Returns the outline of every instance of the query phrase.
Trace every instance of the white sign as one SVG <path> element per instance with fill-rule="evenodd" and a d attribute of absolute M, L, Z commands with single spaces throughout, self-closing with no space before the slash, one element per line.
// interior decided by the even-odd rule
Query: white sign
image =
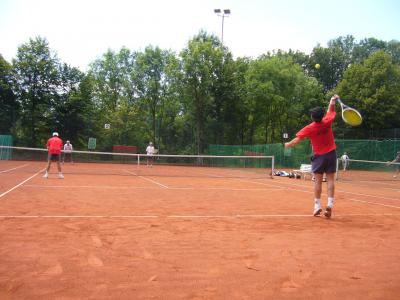
<path fill-rule="evenodd" d="M 284 133 L 283 136 L 283 138 L 287 139 L 288 137 L 288 133 Z"/>
<path fill-rule="evenodd" d="M 105 124 L 104 127 L 106 129 L 110 129 L 110 124 Z"/>

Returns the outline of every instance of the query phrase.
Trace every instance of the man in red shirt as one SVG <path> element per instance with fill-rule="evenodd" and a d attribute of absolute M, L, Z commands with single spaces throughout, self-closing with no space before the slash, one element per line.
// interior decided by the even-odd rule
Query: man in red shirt
<path fill-rule="evenodd" d="M 61 179 L 65 178 L 64 177 L 61 170 L 61 166 L 60 162 L 61 156 L 61 150 L 63 145 L 63 141 L 58 137 L 58 133 L 54 131 L 52 139 L 51 137 L 47 142 L 48 156 L 48 161 L 45 174 L 44 174 L 43 178 L 48 178 L 48 173 L 50 169 L 51 163 L 51 161 L 56 161 L 58 169 L 59 175 L 57 176 Z"/>
<path fill-rule="evenodd" d="M 335 105 L 336 101 L 339 97 L 335 94 L 330 100 L 329 106 L 326 114 L 324 117 L 324 111 L 321 107 L 317 107 L 310 110 L 313 122 L 302 129 L 298 132 L 293 140 L 285 144 L 285 148 L 295 147 L 302 139 L 307 138 L 311 140 L 313 150 L 312 165 L 312 171 L 315 177 L 314 188 L 314 216 L 320 215 L 322 211 L 320 201 L 322 189 L 323 174 L 326 173 L 327 184 L 328 188 L 328 202 L 324 214 L 327 218 L 331 217 L 334 200 L 334 187 L 336 167 L 336 147 L 332 130 L 332 124 L 336 115 L 335 110 Z"/>

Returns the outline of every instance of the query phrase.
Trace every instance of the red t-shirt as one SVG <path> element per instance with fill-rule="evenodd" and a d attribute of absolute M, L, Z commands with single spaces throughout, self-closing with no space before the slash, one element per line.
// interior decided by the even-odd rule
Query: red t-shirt
<path fill-rule="evenodd" d="M 50 154 L 60 154 L 62 148 L 63 142 L 59 137 L 55 136 L 51 138 L 47 141 L 47 148 Z"/>
<path fill-rule="evenodd" d="M 314 122 L 306 126 L 295 135 L 301 139 L 308 137 L 311 141 L 313 149 L 314 154 L 319 155 L 325 154 L 332 151 L 336 149 L 336 147 L 332 130 L 332 124 L 337 112 L 333 110 L 329 110 L 321 121 L 322 122 Z"/>

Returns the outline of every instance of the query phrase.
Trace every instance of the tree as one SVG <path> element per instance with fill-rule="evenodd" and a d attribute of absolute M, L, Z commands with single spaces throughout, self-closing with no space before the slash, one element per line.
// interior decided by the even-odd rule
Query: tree
<path fill-rule="evenodd" d="M 322 92 L 321 87 L 315 79 L 306 76 L 302 71 L 301 67 L 293 62 L 291 57 L 286 55 L 277 55 L 275 56 L 267 56 L 261 57 L 250 64 L 246 77 L 247 91 L 247 104 L 251 109 L 251 114 L 249 119 L 251 123 L 251 129 L 250 133 L 252 138 L 251 143 L 270 143 L 282 141 L 282 132 L 294 133 L 292 131 L 309 121 L 308 110 L 322 99 Z"/>
<path fill-rule="evenodd" d="M 116 111 L 121 101 L 133 101 L 134 94 L 131 79 L 131 74 L 134 62 L 135 55 L 130 53 L 129 49 L 122 48 L 119 53 L 115 53 L 110 49 L 105 53 L 101 59 L 98 59 L 90 65 L 89 73 L 94 78 L 95 82 L 93 94 L 95 104 L 98 107 L 105 110 L 105 112 L 112 111 Z"/>
<path fill-rule="evenodd" d="M 54 104 L 54 118 L 53 123 L 57 124 L 63 133 L 63 137 L 70 140 L 74 144 L 76 148 L 79 146 L 83 147 L 87 142 L 87 138 L 91 136 L 98 131 L 99 124 L 96 124 L 96 111 L 93 101 L 92 103 L 93 80 L 91 76 L 85 75 L 77 69 L 64 64 L 60 70 L 60 74 L 58 94 L 58 100 Z"/>
<path fill-rule="evenodd" d="M 90 65 L 89 75 L 93 80 L 91 96 L 97 115 L 94 127 L 100 130 L 104 130 L 104 124 L 111 123 L 111 129 L 101 135 L 101 140 L 99 140 L 99 147 L 110 150 L 113 145 L 118 144 L 128 145 L 133 143 L 135 139 L 131 140 L 130 137 L 134 134 L 141 135 L 142 127 L 131 128 L 131 122 L 126 122 L 128 115 L 138 120 L 142 119 L 140 112 L 135 106 L 137 106 L 136 99 L 137 101 L 136 88 L 131 80 L 136 57 L 136 53 L 131 53 L 128 49 L 122 48 L 117 54 L 109 50 L 100 58 Z M 132 131 L 132 134 L 120 134 Z M 128 105 L 133 107 L 129 109 Z"/>
<path fill-rule="evenodd" d="M 187 48 L 180 53 L 182 60 L 182 66 L 185 103 L 184 102 L 185 111 L 190 116 L 190 120 L 194 125 L 196 140 L 196 152 L 199 154 L 203 153 L 207 142 L 206 137 L 206 128 L 213 108 L 215 97 L 212 92 L 213 83 L 217 75 L 216 66 L 216 61 L 221 60 L 221 56 L 220 51 L 222 46 L 217 37 L 210 35 L 202 31 L 189 42 Z"/>
<path fill-rule="evenodd" d="M 12 89 L 13 85 L 13 80 L 12 67 L 0 54 L 0 108 L 1 106 L 0 115 L 0 134 L 11 134 L 16 123 L 19 112 L 19 104 L 14 93 Z"/>
<path fill-rule="evenodd" d="M 16 81 L 15 92 L 21 104 L 21 116 L 17 133 L 21 141 L 32 146 L 42 146 L 50 131 L 57 129 L 56 124 L 49 124 L 54 110 L 52 103 L 57 96 L 58 80 L 58 59 L 56 55 L 51 52 L 47 40 L 40 37 L 34 39 L 30 39 L 28 43 L 22 45 L 18 48 L 17 57 L 13 62 L 13 66 Z"/>
<path fill-rule="evenodd" d="M 345 73 L 343 79 L 337 87 L 336 92 L 348 102 L 348 105 L 356 107 L 362 112 L 363 118 L 363 122 L 362 127 L 372 129 L 396 128 L 400 127 L 399 115 L 400 113 L 400 66 L 393 63 L 392 58 L 390 55 L 381 50 L 373 53 L 364 61 L 360 64 L 353 64 Z"/>
<path fill-rule="evenodd" d="M 400 64 L 400 42 L 395 40 L 391 40 L 393 41 L 389 41 L 387 45 L 387 52 L 392 56 L 393 62 L 393 63 Z"/>
<path fill-rule="evenodd" d="M 357 63 L 361 63 L 366 59 L 373 53 L 380 50 L 386 50 L 387 46 L 387 43 L 381 40 L 379 40 L 375 38 L 366 38 L 362 40 L 361 40 L 358 45 L 355 46 L 353 52 L 354 62 Z"/>
<path fill-rule="evenodd" d="M 315 47 L 310 57 L 310 75 L 314 75 L 317 80 L 323 85 L 325 93 L 331 90 L 336 87 L 349 63 L 349 59 L 344 52 L 341 47 L 334 43 L 330 47 L 326 48 L 319 46 Z M 320 64 L 320 69 L 315 69 L 315 64 Z"/>
<path fill-rule="evenodd" d="M 236 115 L 232 121 L 229 125 L 231 130 L 236 133 L 235 136 L 236 138 L 233 137 L 226 142 L 229 144 L 240 144 L 242 145 L 249 142 L 249 138 L 247 137 L 252 137 L 252 135 L 248 133 L 251 111 L 248 105 L 246 105 L 246 97 L 247 93 L 246 80 L 246 76 L 251 60 L 248 58 L 239 58 L 233 63 L 235 64 L 233 77 L 235 89 L 235 105 L 229 106 L 233 111 L 230 113 Z"/>
<path fill-rule="evenodd" d="M 167 106 L 173 92 L 171 85 L 172 81 L 171 74 L 171 66 L 176 65 L 176 60 L 174 55 L 171 51 L 162 50 L 157 47 L 148 46 L 143 53 L 136 53 L 135 67 L 132 73 L 132 80 L 135 87 L 135 94 L 143 113 L 147 114 L 147 119 L 150 126 L 146 126 L 145 130 L 150 129 L 150 133 L 148 139 L 156 142 L 157 147 L 160 147 L 161 142 L 161 130 L 163 123 Z"/>

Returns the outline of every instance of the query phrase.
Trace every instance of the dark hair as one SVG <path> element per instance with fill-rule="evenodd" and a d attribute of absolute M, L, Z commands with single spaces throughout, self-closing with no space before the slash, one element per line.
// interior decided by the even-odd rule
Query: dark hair
<path fill-rule="evenodd" d="M 315 122 L 321 122 L 321 121 L 323 117 L 325 112 L 323 108 L 319 107 L 315 107 L 315 108 L 310 109 L 311 117 Z"/>

